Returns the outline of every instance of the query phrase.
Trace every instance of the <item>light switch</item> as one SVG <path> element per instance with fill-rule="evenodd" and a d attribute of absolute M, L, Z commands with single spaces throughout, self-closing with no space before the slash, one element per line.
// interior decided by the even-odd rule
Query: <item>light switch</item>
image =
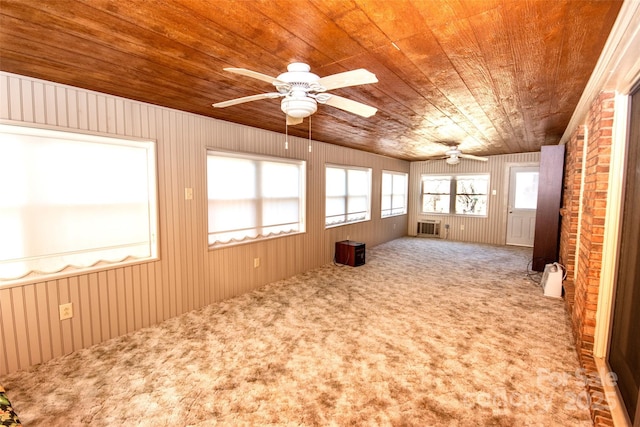
<path fill-rule="evenodd" d="M 185 200 L 192 200 L 193 196 L 193 189 L 191 188 L 185 188 Z"/>

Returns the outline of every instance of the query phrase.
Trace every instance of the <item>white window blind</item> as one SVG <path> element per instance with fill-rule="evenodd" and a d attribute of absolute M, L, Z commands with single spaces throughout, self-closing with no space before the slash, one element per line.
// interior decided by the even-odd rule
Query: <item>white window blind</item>
<path fill-rule="evenodd" d="M 209 151 L 207 159 L 208 203 L 208 221 L 209 245 L 218 246 L 305 231 L 305 211 L 306 165 L 305 161 L 274 158 L 262 156 Z"/>
<path fill-rule="evenodd" d="M 326 185 L 325 189 L 326 197 L 325 207 L 326 215 L 325 225 L 328 227 L 355 222 L 365 221 L 370 219 L 371 204 L 370 200 L 371 188 L 371 169 L 367 168 L 357 168 L 334 166 L 326 166 L 325 171 L 325 175 Z"/>
<path fill-rule="evenodd" d="M 384 217 L 407 214 L 407 207 L 408 179 L 406 173 L 391 172 L 383 171 L 382 176 L 381 216 Z"/>
<path fill-rule="evenodd" d="M 127 261 L 149 259 L 157 257 L 156 239 L 157 221 L 155 170 L 155 142 L 137 141 L 55 130 L 0 124 L 0 283 L 45 274 L 82 269 Z"/>

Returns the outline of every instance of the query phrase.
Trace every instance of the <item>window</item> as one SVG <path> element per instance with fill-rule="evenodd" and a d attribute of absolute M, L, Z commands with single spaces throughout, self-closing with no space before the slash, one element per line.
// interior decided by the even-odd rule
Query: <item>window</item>
<path fill-rule="evenodd" d="M 208 241 L 210 246 L 220 246 L 305 231 L 305 213 L 306 163 L 302 161 L 233 153 L 214 152 L 210 151 L 207 158 L 208 206 Z"/>
<path fill-rule="evenodd" d="M 423 193 L 422 196 L 422 213 L 450 213 L 450 201 L 452 177 L 450 176 L 427 176 L 423 175 L 422 180 Z"/>
<path fill-rule="evenodd" d="M 334 166 L 326 166 L 325 172 L 326 184 L 325 192 L 326 196 L 326 216 L 325 225 L 328 227 L 349 223 L 365 221 L 370 220 L 371 168 L 361 168 Z"/>
<path fill-rule="evenodd" d="M 391 172 L 383 171 L 382 176 L 381 214 L 381 217 L 385 217 L 406 214 L 407 212 L 407 183 L 408 181 L 406 173 Z"/>
<path fill-rule="evenodd" d="M 440 176 L 430 175 L 423 175 L 422 180 L 422 213 L 441 213 L 445 214 L 452 213 L 464 215 L 487 216 L 487 209 L 489 181 L 489 174 L 477 175 Z"/>
<path fill-rule="evenodd" d="M 480 215 L 485 216 L 487 212 L 487 200 L 489 175 L 477 175 L 475 176 L 459 176 L 455 178 L 456 184 L 456 191 L 455 198 L 456 202 L 455 209 L 456 214 Z"/>
<path fill-rule="evenodd" d="M 60 272 L 155 258 L 157 254 L 156 238 L 157 224 L 155 161 L 155 142 L 127 140 L 101 136 L 2 124 L 0 130 L 0 283 Z"/>

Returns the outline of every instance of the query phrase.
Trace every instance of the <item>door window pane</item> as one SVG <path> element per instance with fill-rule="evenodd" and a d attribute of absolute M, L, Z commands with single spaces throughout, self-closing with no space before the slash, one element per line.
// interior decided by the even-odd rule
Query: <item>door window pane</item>
<path fill-rule="evenodd" d="M 539 178 L 539 172 L 516 172 L 515 183 L 515 189 L 514 208 L 519 209 L 537 209 L 538 180 Z"/>

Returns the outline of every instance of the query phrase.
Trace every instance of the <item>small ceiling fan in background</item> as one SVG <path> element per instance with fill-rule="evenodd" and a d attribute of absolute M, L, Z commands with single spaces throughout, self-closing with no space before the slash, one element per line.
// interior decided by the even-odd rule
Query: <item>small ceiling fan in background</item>
<path fill-rule="evenodd" d="M 335 89 L 379 82 L 374 74 L 364 69 L 359 69 L 331 75 L 322 78 L 310 72 L 310 66 L 304 63 L 290 63 L 287 68 L 287 72 L 280 74 L 277 78 L 243 68 L 223 68 L 227 71 L 267 82 L 274 85 L 276 92 L 271 92 L 248 96 L 212 104 L 215 108 L 222 108 L 243 103 L 265 99 L 283 98 L 281 102 L 281 109 L 286 115 L 288 125 L 294 125 L 302 123 L 303 119 L 316 112 L 318 103 L 327 105 L 364 117 L 372 117 L 378 110 L 368 105 L 326 92 Z"/>
<path fill-rule="evenodd" d="M 467 154 L 462 153 L 459 149 L 457 145 L 449 145 L 449 150 L 446 151 L 444 156 L 436 158 L 436 160 L 444 159 L 448 164 L 452 165 L 456 165 L 460 163 L 460 159 L 466 159 L 486 162 L 489 158 Z"/>

